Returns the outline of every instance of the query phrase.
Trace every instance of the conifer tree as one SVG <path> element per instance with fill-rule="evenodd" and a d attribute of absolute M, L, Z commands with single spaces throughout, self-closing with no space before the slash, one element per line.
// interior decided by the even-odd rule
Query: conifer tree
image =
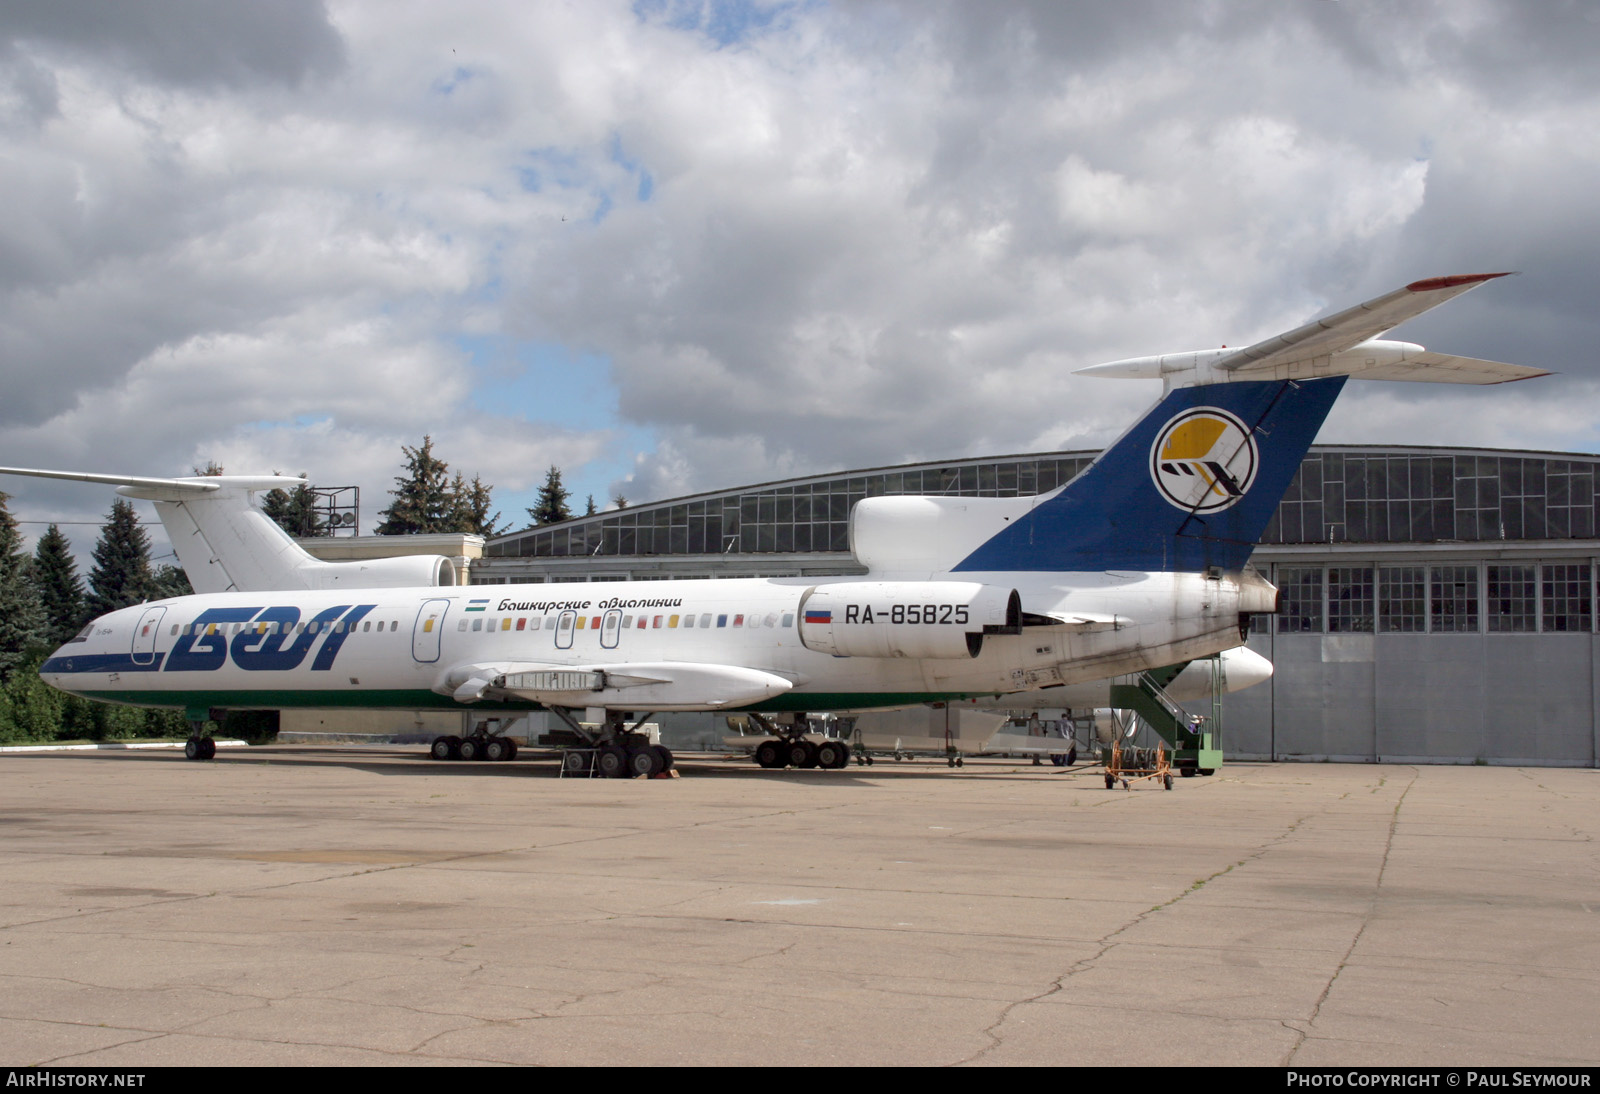
<path fill-rule="evenodd" d="M 83 584 L 78 574 L 68 539 L 55 524 L 51 524 L 45 534 L 38 541 L 34 558 L 34 578 L 38 587 L 50 639 L 53 644 L 59 645 L 73 637 L 86 621 Z"/>
<path fill-rule="evenodd" d="M 288 492 L 278 487 L 268 492 L 263 502 L 263 512 L 290 535 L 302 538 L 331 536 L 333 530 L 324 523 L 317 507 L 317 496 L 307 481 L 303 482 Z"/>
<path fill-rule="evenodd" d="M 93 552 L 95 566 L 89 578 L 90 590 L 87 599 L 88 615 L 97 616 L 147 600 L 155 591 L 149 556 L 149 540 L 131 503 L 120 498 L 114 501 L 111 512 Z"/>
<path fill-rule="evenodd" d="M 0 492 L 0 678 L 6 677 L 48 641 L 49 628 L 37 587 L 33 579 L 31 559 L 21 548 L 20 532 L 6 504 L 10 497 Z"/>
<path fill-rule="evenodd" d="M 447 464 L 433 456 L 431 436 L 425 436 L 421 447 L 401 446 L 406 458 L 407 474 L 395 477 L 394 502 L 380 514 L 383 519 L 374 530 L 381 535 L 428 533 L 444 531 L 451 515 L 451 503 Z"/>
<path fill-rule="evenodd" d="M 561 471 L 555 465 L 551 465 L 544 483 L 540 488 L 535 507 L 527 510 L 530 517 L 538 524 L 543 525 L 570 519 L 572 515 L 567 504 L 571 494 L 563 488 Z"/>

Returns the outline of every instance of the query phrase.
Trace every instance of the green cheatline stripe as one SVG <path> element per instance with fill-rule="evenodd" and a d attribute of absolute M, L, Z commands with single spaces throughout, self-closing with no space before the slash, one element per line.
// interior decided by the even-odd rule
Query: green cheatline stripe
<path fill-rule="evenodd" d="M 78 691 L 80 695 L 109 702 L 141 706 L 198 709 L 213 707 L 232 710 L 271 709 L 370 709 L 459 711 L 464 709 L 529 711 L 543 709 L 542 705 L 527 700 L 491 701 L 464 704 L 426 689 L 292 691 L 270 690 L 171 690 Z M 969 693 L 791 693 L 763 702 L 711 712 L 728 713 L 739 711 L 794 712 L 862 709 L 914 705 L 971 698 Z"/>

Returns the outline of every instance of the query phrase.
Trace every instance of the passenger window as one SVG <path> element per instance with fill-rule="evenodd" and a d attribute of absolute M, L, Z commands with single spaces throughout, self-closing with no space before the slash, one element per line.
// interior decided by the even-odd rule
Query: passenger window
<path fill-rule="evenodd" d="M 735 614 L 733 621 L 733 627 L 740 627 L 744 625 L 744 614 Z"/>
<path fill-rule="evenodd" d="M 516 622 L 516 631 L 522 631 L 526 629 L 527 620 L 526 617 L 519 617 Z"/>
<path fill-rule="evenodd" d="M 693 628 L 695 625 L 695 618 L 692 614 L 684 616 L 683 624 L 685 628 Z"/>
<path fill-rule="evenodd" d="M 661 628 L 663 624 L 663 617 L 659 615 L 654 617 L 653 626 L 655 628 Z"/>
<path fill-rule="evenodd" d="M 701 614 L 700 621 L 700 626 L 703 628 L 708 628 L 711 624 L 711 616 L 709 613 Z"/>
<path fill-rule="evenodd" d="M 481 619 L 474 619 L 472 622 L 472 630 L 475 632 L 481 631 L 483 622 Z"/>
<path fill-rule="evenodd" d="M 784 613 L 782 620 L 782 627 L 786 629 L 793 627 L 794 617 L 793 613 Z"/>
<path fill-rule="evenodd" d="M 726 627 L 728 618 L 727 614 L 719 614 L 717 617 L 717 627 L 722 628 Z"/>
<path fill-rule="evenodd" d="M 680 615 L 673 615 L 669 617 L 668 624 L 668 628 L 675 628 L 679 626 Z"/>
<path fill-rule="evenodd" d="M 178 624 L 173 624 L 170 631 L 170 636 L 175 636 L 178 634 L 179 628 Z"/>

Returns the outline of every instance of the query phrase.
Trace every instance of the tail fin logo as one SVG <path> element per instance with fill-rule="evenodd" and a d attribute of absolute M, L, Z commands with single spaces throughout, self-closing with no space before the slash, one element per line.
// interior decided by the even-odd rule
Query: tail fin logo
<path fill-rule="evenodd" d="M 1210 513 L 1228 509 L 1242 499 L 1256 480 L 1260 453 L 1250 429 L 1231 413 L 1216 407 L 1197 407 L 1173 417 L 1158 433 L 1151 450 L 1151 478 L 1168 503 L 1186 512 Z"/>

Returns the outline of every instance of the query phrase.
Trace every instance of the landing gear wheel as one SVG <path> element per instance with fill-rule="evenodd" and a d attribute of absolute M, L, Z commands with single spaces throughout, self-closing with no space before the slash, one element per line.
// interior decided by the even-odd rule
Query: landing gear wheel
<path fill-rule="evenodd" d="M 460 759 L 464 761 L 474 761 L 483 758 L 483 745 L 481 741 L 475 738 L 469 737 L 461 740 L 458 746 L 457 753 Z"/>
<path fill-rule="evenodd" d="M 849 764 L 849 747 L 842 742 L 829 740 L 823 742 L 817 746 L 817 758 L 818 764 L 821 768 L 831 770 L 843 768 Z"/>
<path fill-rule="evenodd" d="M 628 776 L 633 777 L 652 777 L 662 770 L 660 757 L 650 745 L 644 747 L 627 750 L 627 760 Z"/>
<path fill-rule="evenodd" d="M 590 775 L 593 761 L 593 755 L 586 751 L 576 750 L 569 750 L 563 753 L 562 764 L 564 772 L 569 775 Z"/>
<path fill-rule="evenodd" d="M 186 740 L 184 749 L 186 758 L 190 760 L 197 760 L 201 758 L 200 751 L 201 738 L 196 737 L 192 737 Z"/>
<path fill-rule="evenodd" d="M 507 761 L 513 761 L 517 759 L 519 748 L 515 740 L 508 738 L 504 738 L 505 742 L 508 748 Z"/>
<path fill-rule="evenodd" d="M 773 740 L 767 740 L 758 745 L 754 754 L 755 762 L 764 769 L 776 769 L 785 766 L 783 752 L 779 741 Z"/>
<path fill-rule="evenodd" d="M 808 769 L 818 767 L 818 749 L 816 745 L 804 739 L 790 742 L 786 751 L 786 757 L 789 765 L 798 768 Z"/>
<path fill-rule="evenodd" d="M 511 759 L 511 748 L 509 743 L 502 738 L 491 738 L 483 743 L 483 759 L 492 762 L 502 762 Z"/>
<path fill-rule="evenodd" d="M 430 747 L 430 757 L 437 761 L 444 761 L 452 759 L 454 754 L 454 747 L 449 736 L 439 736 L 434 739 Z"/>
<path fill-rule="evenodd" d="M 205 760 L 210 760 L 215 758 L 217 746 L 214 738 L 207 737 L 202 739 L 200 743 L 200 759 Z"/>
<path fill-rule="evenodd" d="M 964 758 L 957 756 L 954 761 L 954 765 L 959 768 L 964 766 Z"/>
<path fill-rule="evenodd" d="M 660 771 L 665 772 L 671 770 L 675 765 L 675 761 L 671 752 L 666 747 L 659 745 L 651 745 L 652 750 L 656 752 L 661 762 Z"/>
<path fill-rule="evenodd" d="M 628 763 L 628 755 L 625 749 L 616 745 L 606 745 L 599 750 L 596 760 L 598 771 L 603 778 L 625 778 L 629 776 Z"/>

